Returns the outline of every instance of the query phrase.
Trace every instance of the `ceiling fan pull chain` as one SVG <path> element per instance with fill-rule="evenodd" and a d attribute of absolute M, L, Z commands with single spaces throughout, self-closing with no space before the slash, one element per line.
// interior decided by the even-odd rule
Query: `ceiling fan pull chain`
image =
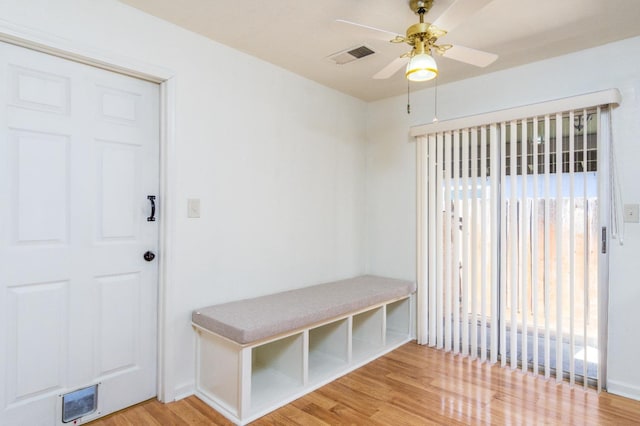
<path fill-rule="evenodd" d="M 434 100 L 434 117 L 432 121 L 434 123 L 438 121 L 437 114 L 437 96 L 438 82 L 438 78 L 437 75 L 435 79 Z"/>
<path fill-rule="evenodd" d="M 407 79 L 407 114 L 410 114 L 410 81 L 411 80 Z"/>

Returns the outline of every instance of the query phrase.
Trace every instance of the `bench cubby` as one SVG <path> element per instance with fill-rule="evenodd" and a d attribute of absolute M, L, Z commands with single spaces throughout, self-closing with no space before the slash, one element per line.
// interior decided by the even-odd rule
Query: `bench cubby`
<path fill-rule="evenodd" d="M 309 383 L 316 383 L 328 378 L 343 370 L 349 363 L 349 327 L 348 319 L 344 318 L 324 325 L 309 329 L 308 364 L 308 375 Z"/>
<path fill-rule="evenodd" d="M 385 333 L 384 326 L 384 306 L 380 306 L 375 308 L 352 316 L 352 347 L 353 359 L 356 361 L 365 359 L 378 352 L 384 347 L 384 337 Z"/>
<path fill-rule="evenodd" d="M 233 321 L 218 312 L 207 313 L 208 318 L 201 318 L 204 314 L 199 311 L 194 313 L 193 325 L 196 332 L 196 396 L 237 424 L 246 424 L 361 366 L 411 340 L 413 335 L 414 300 L 415 285 L 395 280 L 391 284 L 404 285 L 403 290 L 391 292 L 386 289 L 377 298 L 394 295 L 389 299 L 372 303 L 371 295 L 367 300 L 368 305 L 299 326 L 290 330 L 271 335 L 260 329 L 236 327 Z M 266 318 L 281 310 L 273 306 L 275 298 L 269 296 L 269 315 L 260 319 L 259 304 L 251 300 L 246 306 L 240 302 L 233 302 L 240 312 L 234 311 L 233 315 L 242 317 L 241 312 L 244 305 L 252 314 L 249 321 L 241 320 L 248 324 L 257 324 L 270 330 L 277 329 L 278 325 L 270 325 Z M 340 301 L 357 298 L 363 284 L 382 284 L 368 276 L 366 282 L 345 280 L 340 288 L 346 295 L 337 295 Z M 263 337 L 247 342 L 240 342 L 222 334 L 234 335 L 239 339 L 256 336 Z M 296 297 L 309 297 L 309 290 L 302 289 Z M 322 312 L 326 312 L 321 301 L 317 305 Z M 222 326 L 208 321 L 224 321 Z M 317 289 L 324 294 L 329 287 Z M 364 289 L 372 288 L 368 285 Z"/>
<path fill-rule="evenodd" d="M 269 406 L 296 391 L 301 389 L 304 385 L 304 358 L 303 333 L 296 334 L 254 347 L 251 351 L 252 360 L 251 365 L 251 395 L 250 404 L 255 411 Z"/>
<path fill-rule="evenodd" d="M 384 343 L 393 345 L 396 342 L 402 342 L 405 340 L 407 333 L 410 333 L 410 324 L 407 323 L 406 318 L 410 313 L 411 309 L 409 299 L 404 299 L 385 305 L 386 311 L 385 320 L 386 318 L 385 330 L 386 334 Z"/>

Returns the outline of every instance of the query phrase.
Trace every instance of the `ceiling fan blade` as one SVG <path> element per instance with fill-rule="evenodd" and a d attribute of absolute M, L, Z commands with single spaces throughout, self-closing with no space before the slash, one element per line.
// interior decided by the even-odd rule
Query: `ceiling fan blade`
<path fill-rule="evenodd" d="M 494 0 L 457 0 L 438 17 L 433 23 L 436 27 L 445 29 L 449 32 L 472 17 L 471 16 Z"/>
<path fill-rule="evenodd" d="M 396 57 L 391 63 L 390 63 L 381 70 L 376 73 L 373 77 L 373 79 L 385 79 L 389 78 L 399 71 L 404 65 L 406 65 L 409 60 L 408 56 Z"/>
<path fill-rule="evenodd" d="M 350 21 L 341 19 L 336 19 L 335 23 L 336 22 L 349 25 L 356 26 L 362 28 L 387 34 L 394 38 L 399 36 L 400 37 L 404 37 L 396 32 L 394 32 L 390 31 L 370 26 Z"/>
<path fill-rule="evenodd" d="M 498 55 L 458 45 L 453 45 L 441 54 L 444 57 L 462 62 L 480 67 L 486 67 L 494 62 L 498 57 Z"/>

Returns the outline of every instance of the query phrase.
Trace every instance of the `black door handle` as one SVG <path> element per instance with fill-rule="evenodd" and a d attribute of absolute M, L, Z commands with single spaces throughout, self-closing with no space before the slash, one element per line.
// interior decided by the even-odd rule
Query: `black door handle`
<path fill-rule="evenodd" d="M 147 216 L 147 221 L 151 222 L 156 220 L 155 217 L 155 202 L 156 196 L 152 195 L 148 195 L 147 199 L 150 201 L 151 205 L 151 214 L 148 218 Z"/>
<path fill-rule="evenodd" d="M 155 258 L 155 254 L 153 252 L 149 251 L 148 251 L 143 254 L 144 259 L 148 262 L 150 262 Z"/>

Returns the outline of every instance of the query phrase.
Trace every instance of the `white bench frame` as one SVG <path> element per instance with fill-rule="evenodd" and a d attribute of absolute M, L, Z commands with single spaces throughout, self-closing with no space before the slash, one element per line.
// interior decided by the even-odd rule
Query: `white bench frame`
<path fill-rule="evenodd" d="M 393 299 L 288 332 L 243 345 L 192 323 L 197 335 L 196 344 L 196 396 L 236 424 L 243 425 L 260 417 L 403 345 L 414 338 L 414 324 L 415 300 L 413 294 Z"/>

